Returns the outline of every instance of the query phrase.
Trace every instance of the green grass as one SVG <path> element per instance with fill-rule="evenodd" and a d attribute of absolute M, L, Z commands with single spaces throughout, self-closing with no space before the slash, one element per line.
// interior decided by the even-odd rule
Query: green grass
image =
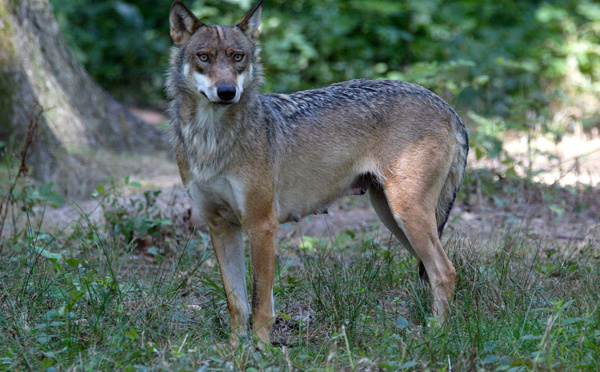
<path fill-rule="evenodd" d="M 90 224 L 84 216 L 63 230 L 49 234 L 28 223 L 6 240 L 0 259 L 0 370 L 174 370 L 198 371 L 213 370 L 422 370 L 443 371 L 600 370 L 600 265 L 597 248 L 592 243 L 578 248 L 557 242 L 546 243 L 514 229 L 498 237 L 483 241 L 454 235 L 444 244 L 457 270 L 457 291 L 447 323 L 436 325 L 431 317 L 428 288 L 418 280 L 416 261 L 393 242 L 379 242 L 375 233 L 348 233 L 325 239 L 307 239 L 299 247 L 286 240 L 279 247 L 275 292 L 276 310 L 280 315 L 273 333 L 273 346 L 261 352 L 247 343 L 232 351 L 228 346 L 229 318 L 218 270 L 205 232 L 192 232 L 177 219 L 166 218 L 155 206 L 152 192 L 124 207 L 115 201 L 114 188 L 97 192 L 108 215 L 106 226 Z"/>

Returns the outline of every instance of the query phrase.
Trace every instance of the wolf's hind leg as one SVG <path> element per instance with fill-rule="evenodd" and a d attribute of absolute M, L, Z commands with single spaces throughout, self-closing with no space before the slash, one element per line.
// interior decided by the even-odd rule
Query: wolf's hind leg
<path fill-rule="evenodd" d="M 369 198 L 371 203 L 379 218 L 386 227 L 400 242 L 402 246 L 406 248 L 414 257 L 416 255 L 408 240 L 408 239 L 396 221 L 389 205 L 388 201 L 382 188 L 378 188 L 375 186 L 371 186 L 368 191 Z"/>
<path fill-rule="evenodd" d="M 379 218 L 387 228 L 400 242 L 402 246 L 410 252 L 413 256 L 417 257 L 406 236 L 396 221 L 390 208 L 389 203 L 382 188 L 378 188 L 374 186 L 369 188 L 369 198 L 373 207 Z M 420 278 L 425 282 L 429 281 L 423 264 L 420 260 L 418 265 Z"/>
<path fill-rule="evenodd" d="M 392 176 L 387 178 L 384 184 L 385 196 L 389 207 L 387 213 L 383 207 L 379 208 L 378 213 L 381 217 L 381 209 L 386 216 L 381 220 L 387 225 L 392 225 L 391 230 L 408 249 L 420 262 L 426 272 L 421 274 L 429 278 L 433 295 L 433 315 L 439 319 L 444 319 L 455 288 L 455 269 L 445 253 L 438 236 L 435 211 L 437 199 L 437 188 L 431 183 L 425 182 L 429 188 L 420 183 L 404 182 L 405 178 Z M 396 226 L 390 223 L 389 213 L 393 216 Z M 383 204 L 383 198 L 379 196 L 376 203 Z M 403 242 L 402 237 L 406 238 L 408 245 Z M 396 234 L 399 229 L 404 234 Z"/>
<path fill-rule="evenodd" d="M 234 347 L 238 345 L 240 336 L 244 336 L 247 332 L 247 325 L 250 314 L 246 285 L 244 257 L 244 250 L 241 226 L 235 225 L 228 221 L 220 217 L 215 217 L 209 221 L 210 233 L 213 246 L 219 265 L 226 293 L 229 312 L 231 316 L 232 331 L 230 341 Z"/>

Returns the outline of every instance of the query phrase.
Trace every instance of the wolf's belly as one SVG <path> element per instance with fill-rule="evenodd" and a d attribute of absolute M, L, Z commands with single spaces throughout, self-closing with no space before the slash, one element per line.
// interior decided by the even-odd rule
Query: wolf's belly
<path fill-rule="evenodd" d="M 280 223 L 294 221 L 298 221 L 303 217 L 310 214 L 318 214 L 327 213 L 327 206 L 337 199 L 344 196 L 351 195 L 364 195 L 369 188 L 377 185 L 376 176 L 370 173 L 364 173 L 344 178 L 339 182 L 329 183 L 329 185 L 320 184 L 312 186 L 304 181 L 286 189 L 281 190 L 277 193 L 276 206 L 277 215 Z"/>

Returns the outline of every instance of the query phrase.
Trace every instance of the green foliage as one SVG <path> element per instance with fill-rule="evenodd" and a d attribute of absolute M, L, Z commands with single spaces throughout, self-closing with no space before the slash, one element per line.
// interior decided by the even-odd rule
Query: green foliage
<path fill-rule="evenodd" d="M 438 0 L 377 1 L 321 0 L 276 0 L 265 3 L 262 37 L 263 55 L 267 68 L 268 81 L 267 89 L 286 92 L 319 86 L 353 78 L 414 77 L 413 73 L 428 73 L 432 78 L 442 79 L 443 85 L 428 78 L 415 80 L 435 90 L 449 83 L 453 97 L 463 93 L 462 101 L 472 107 L 474 102 L 500 114 L 510 109 L 511 99 L 540 92 L 565 78 L 569 74 L 568 60 L 572 57 L 578 62 L 572 67 L 596 81 L 600 59 L 597 48 L 600 23 L 598 5 L 590 1 L 482 1 L 456 0 L 442 2 Z M 52 0 L 63 30 L 78 56 L 98 82 L 113 91 L 123 88 L 147 94 L 160 91 L 170 45 L 168 19 L 170 0 L 128 1 Z M 187 3 L 202 20 L 211 23 L 234 24 L 251 5 L 251 1 L 233 0 L 227 1 L 195 0 Z M 487 87 L 483 96 L 476 91 L 482 85 Z"/>
<path fill-rule="evenodd" d="M 149 244 L 155 239 L 163 240 L 170 234 L 165 227 L 173 225 L 171 219 L 165 217 L 157 205 L 157 199 L 161 192 L 160 190 L 147 190 L 143 192 L 143 198 L 133 197 L 128 198 L 124 197 L 123 192 L 128 189 L 141 189 L 141 184 L 130 181 L 129 177 L 125 177 L 125 189 L 113 181 L 107 188 L 102 184 L 97 187 L 93 194 L 94 198 L 102 198 L 101 205 L 106 222 L 105 228 L 112 237 L 122 237 L 125 243 L 129 244 L 135 241 L 140 245 Z M 158 254 L 157 248 L 153 246 L 148 250 L 153 254 Z"/>
<path fill-rule="evenodd" d="M 162 96 L 163 74 L 168 58 L 170 43 L 168 36 L 168 2 L 160 0 L 144 1 L 126 1 L 54 0 L 50 2 L 54 7 L 58 21 L 66 38 L 78 59 L 101 86 L 125 100 L 133 92 L 140 92 L 136 100 L 151 101 Z"/>
<path fill-rule="evenodd" d="M 27 211 L 32 215 L 36 213 L 33 207 L 40 204 L 49 206 L 55 208 L 62 206 L 65 202 L 64 198 L 57 192 L 56 184 L 52 183 L 45 183 L 37 187 L 33 184 L 29 184 L 19 189 L 14 189 L 10 195 L 0 187 L 0 198 L 11 198 L 15 203 L 19 205 L 22 210 Z"/>

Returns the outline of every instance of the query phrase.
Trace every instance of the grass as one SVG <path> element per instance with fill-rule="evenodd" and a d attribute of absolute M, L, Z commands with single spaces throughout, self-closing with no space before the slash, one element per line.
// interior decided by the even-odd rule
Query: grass
<path fill-rule="evenodd" d="M 261 351 L 246 343 L 233 351 L 228 345 L 229 324 L 225 296 L 206 232 L 192 231 L 179 219 L 165 216 L 155 205 L 154 191 L 120 205 L 119 192 L 125 186 L 114 185 L 96 190 L 106 217 L 105 224 L 93 224 L 85 215 L 60 231 L 44 232 L 29 219 L 10 236 L 4 236 L 4 248 L 0 260 L 0 370 L 179 370 L 192 371 L 221 370 L 412 370 L 453 371 L 478 370 L 509 371 L 600 370 L 600 276 L 599 253 L 593 242 L 577 246 L 533 237 L 514 227 L 504 234 L 483 240 L 454 235 L 444 244 L 457 270 L 457 291 L 447 323 L 437 324 L 431 319 L 429 290 L 418 280 L 416 261 L 393 242 L 380 242 L 376 232 L 360 233 L 350 232 L 326 239 L 307 238 L 299 245 L 286 240 L 280 244 L 274 297 L 279 315 L 273 334 L 273 346 Z M 38 206 L 46 205 L 41 197 Z"/>

